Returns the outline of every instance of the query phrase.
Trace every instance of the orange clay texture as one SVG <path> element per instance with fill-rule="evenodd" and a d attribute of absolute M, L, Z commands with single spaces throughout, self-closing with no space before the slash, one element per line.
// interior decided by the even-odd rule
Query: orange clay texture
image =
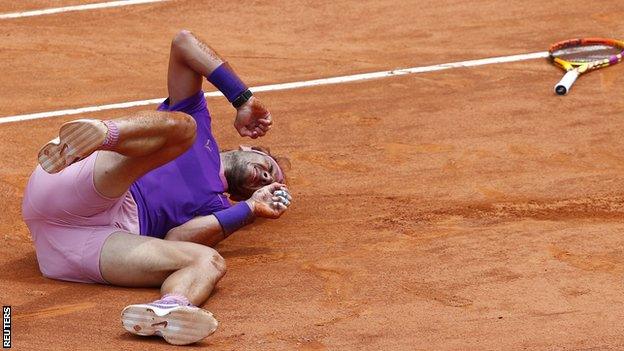
<path fill-rule="evenodd" d="M 224 98 L 209 98 L 214 130 L 222 148 L 235 149 L 240 144 L 265 144 L 278 154 L 288 156 L 293 166 L 287 177 L 295 202 L 279 221 L 258 221 L 216 247 L 228 262 L 228 272 L 204 307 L 220 320 L 219 330 L 197 346 L 216 350 L 624 350 L 624 179 L 624 64 L 583 75 L 567 97 L 556 97 L 551 90 L 564 73 L 542 59 L 343 84 L 256 94 L 273 113 L 274 127 L 261 141 L 242 140 L 232 126 L 235 112 Z M 189 29 L 217 50 L 250 86 L 304 80 L 489 57 L 544 51 L 555 41 L 584 36 L 615 37 L 624 33 L 622 1 L 604 1 L 594 8 L 579 0 L 561 3 L 540 1 L 331 1 L 300 2 L 276 1 L 176 1 L 0 21 L 0 116 L 154 98 L 166 96 L 166 71 L 171 39 L 181 29 Z M 30 235 L 19 214 L 23 192 L 40 146 L 53 137 L 62 123 L 75 118 L 111 118 L 139 110 L 128 109 L 0 125 L 0 302 L 13 306 L 13 345 L 16 350 L 171 350 L 161 339 L 133 337 L 121 328 L 119 316 L 124 305 L 158 299 L 158 289 L 132 289 L 52 281 L 40 275 Z M 77 4 L 81 1 L 0 1 L 0 13 Z"/>

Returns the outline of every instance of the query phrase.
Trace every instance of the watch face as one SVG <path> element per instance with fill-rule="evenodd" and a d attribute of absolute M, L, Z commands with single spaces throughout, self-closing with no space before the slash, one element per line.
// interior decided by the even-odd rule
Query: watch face
<path fill-rule="evenodd" d="M 241 106 L 250 99 L 253 95 L 253 93 L 248 89 L 245 91 L 231 103 L 236 108 L 240 107 Z"/>

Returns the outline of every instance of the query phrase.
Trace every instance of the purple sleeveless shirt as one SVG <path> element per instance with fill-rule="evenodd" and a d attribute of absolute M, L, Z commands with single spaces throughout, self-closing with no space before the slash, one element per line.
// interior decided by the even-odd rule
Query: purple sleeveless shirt
<path fill-rule="evenodd" d="M 197 126 L 197 137 L 191 148 L 174 160 L 149 172 L 135 182 L 130 189 L 132 195 L 137 205 L 141 235 L 164 238 L 169 230 L 182 224 L 195 217 L 209 215 L 230 207 L 220 175 L 221 166 L 219 148 L 212 134 L 211 127 L 211 121 L 203 91 L 197 93 L 179 102 L 173 106 L 169 106 L 169 98 L 158 107 L 158 111 L 179 111 L 189 114 L 195 119 Z"/>

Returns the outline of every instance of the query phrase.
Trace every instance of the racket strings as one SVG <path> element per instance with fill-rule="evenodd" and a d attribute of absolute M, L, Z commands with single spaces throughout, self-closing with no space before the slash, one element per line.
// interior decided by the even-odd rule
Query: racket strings
<path fill-rule="evenodd" d="M 613 56 L 622 53 L 622 48 L 605 45 L 590 45 L 588 46 L 579 46 L 562 48 L 551 53 L 551 56 L 557 58 L 572 62 L 591 62 L 608 59 Z"/>

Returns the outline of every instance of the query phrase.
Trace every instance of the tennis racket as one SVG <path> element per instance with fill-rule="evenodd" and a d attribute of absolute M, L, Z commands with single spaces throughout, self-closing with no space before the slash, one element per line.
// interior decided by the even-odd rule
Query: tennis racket
<path fill-rule="evenodd" d="M 549 49 L 549 57 L 554 64 L 562 68 L 567 72 L 561 80 L 555 85 L 554 90 L 557 95 L 566 95 L 578 77 L 582 74 L 596 69 L 605 67 L 616 64 L 622 60 L 624 51 L 624 42 L 619 40 L 599 38 L 585 38 L 583 39 L 573 39 L 560 42 L 553 44 Z"/>

